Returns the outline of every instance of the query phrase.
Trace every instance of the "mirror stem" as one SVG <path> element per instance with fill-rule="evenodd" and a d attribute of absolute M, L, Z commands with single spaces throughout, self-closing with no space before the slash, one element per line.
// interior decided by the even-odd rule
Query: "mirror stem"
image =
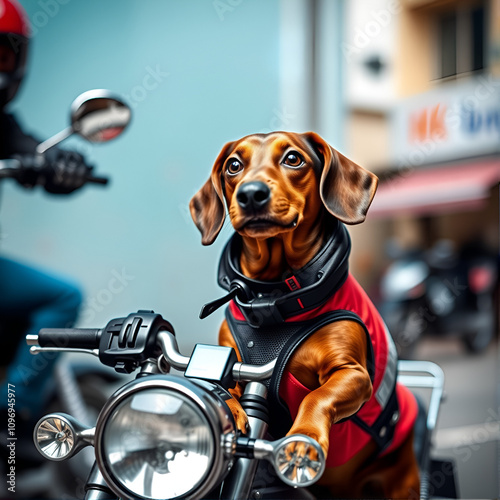
<path fill-rule="evenodd" d="M 65 129 L 39 144 L 36 149 L 37 154 L 43 154 L 49 149 L 57 145 L 69 137 L 74 134 L 74 130 L 72 126 L 70 126 Z"/>

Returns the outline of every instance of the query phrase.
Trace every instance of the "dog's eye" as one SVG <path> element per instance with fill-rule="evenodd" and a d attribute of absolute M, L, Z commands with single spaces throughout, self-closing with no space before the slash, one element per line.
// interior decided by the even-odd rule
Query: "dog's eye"
<path fill-rule="evenodd" d="M 232 158 L 228 160 L 226 168 L 228 173 L 231 175 L 235 175 L 243 169 L 243 167 L 242 163 L 238 160 L 234 158 Z"/>
<path fill-rule="evenodd" d="M 304 162 L 304 161 L 302 157 L 299 153 L 295 151 L 292 151 L 288 153 L 287 154 L 283 160 L 283 162 L 286 166 L 296 168 L 300 167 Z"/>

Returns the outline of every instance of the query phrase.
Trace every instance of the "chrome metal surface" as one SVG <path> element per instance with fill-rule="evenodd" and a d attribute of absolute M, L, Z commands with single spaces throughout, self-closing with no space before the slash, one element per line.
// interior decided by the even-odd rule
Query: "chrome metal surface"
<path fill-rule="evenodd" d="M 40 154 L 44 154 L 48 150 L 53 147 L 59 144 L 66 139 L 73 135 L 74 131 L 72 126 L 70 126 L 51 137 L 39 144 L 36 148 L 36 153 Z"/>
<path fill-rule="evenodd" d="M 149 359 L 147 360 L 141 364 L 141 375 L 148 375 L 157 374 L 161 373 L 156 359 Z"/>
<path fill-rule="evenodd" d="M 89 354 L 94 356 L 99 357 L 99 349 L 84 349 L 76 348 L 54 347 L 41 347 L 33 345 L 30 348 L 30 353 L 34 355 L 45 352 L 54 352 L 61 353 L 65 352 L 66 353 L 71 352 L 85 354 Z"/>
<path fill-rule="evenodd" d="M 157 336 L 157 342 L 160 346 L 162 350 L 163 355 L 167 363 L 173 367 L 179 370 L 185 370 L 189 362 L 190 358 L 180 354 L 177 342 L 174 335 L 170 332 L 166 331 L 161 331 Z"/>
<path fill-rule="evenodd" d="M 71 106 L 71 123 L 72 131 L 92 142 L 105 142 L 114 138 L 121 134 L 131 120 L 131 109 L 120 99 L 108 90 L 102 89 L 97 89 L 88 91 L 82 94 L 75 99 Z"/>
<path fill-rule="evenodd" d="M 242 363 L 236 363 L 233 367 L 233 376 L 234 380 L 239 381 L 259 381 L 267 379 L 271 377 L 276 363 L 276 359 L 262 365 L 253 365 Z"/>
<path fill-rule="evenodd" d="M 222 499 L 249 498 L 253 482 L 258 465 L 258 460 L 243 458 L 239 458 L 232 467 L 230 475 L 224 483 L 221 496 Z M 268 429 L 268 423 L 255 417 L 248 417 L 249 425 L 249 431 L 248 436 L 252 439 L 263 439 Z M 251 382 L 245 388 L 244 394 L 260 395 L 267 394 L 267 389 L 263 384 L 256 382 Z"/>
<path fill-rule="evenodd" d="M 273 442 L 262 440 L 256 440 L 254 450 L 254 456 L 258 459 L 265 459 L 272 463 L 278 475 L 283 482 L 293 487 L 306 487 L 312 485 L 320 478 L 324 471 L 326 462 L 324 454 L 321 448 L 317 442 L 308 436 L 296 434 Z"/>
<path fill-rule="evenodd" d="M 95 463 L 89 475 L 87 482 L 87 490 L 85 500 L 119 500 L 117 496 L 109 490 L 109 488 L 100 471 Z"/>
<path fill-rule="evenodd" d="M 94 440 L 95 428 L 90 428 L 83 425 L 71 416 L 63 413 L 53 413 L 44 417 L 36 424 L 33 435 L 35 445 L 40 454 L 49 460 L 58 461 L 65 460 L 69 458 L 86 446 L 94 444 Z"/>
<path fill-rule="evenodd" d="M 434 430 L 438 416 L 444 389 L 444 372 L 437 364 L 429 361 L 409 360 L 401 360 L 398 364 L 398 369 L 400 373 L 398 376 L 398 381 L 407 387 L 412 388 L 428 388 L 432 389 L 429 405 L 427 419 L 427 425 L 430 432 Z"/>
<path fill-rule="evenodd" d="M 253 381 L 248 383 L 245 389 L 245 393 L 261 397 L 265 399 L 267 399 L 268 391 L 267 387 L 262 383 L 257 381 Z"/>
<path fill-rule="evenodd" d="M 38 334 L 29 334 L 27 335 L 26 336 L 26 341 L 27 345 L 32 346 L 38 346 Z"/>
<path fill-rule="evenodd" d="M 103 447 L 108 422 L 122 402 L 134 395 L 154 389 L 167 391 L 171 394 L 177 393 L 190 400 L 204 415 L 213 437 L 214 455 L 210 466 L 201 482 L 197 484 L 195 490 L 186 493 L 186 498 L 201 498 L 212 490 L 223 478 L 229 469 L 230 457 L 227 456 L 227 435 L 234 434 L 235 430 L 233 418 L 228 408 L 210 391 L 192 381 L 178 376 L 162 375 L 151 375 L 131 382 L 117 391 L 108 401 L 100 413 L 96 428 L 96 460 L 102 474 L 107 483 L 117 496 L 126 498 L 130 497 L 130 492 L 120 480 L 111 470 L 106 453 Z"/>
<path fill-rule="evenodd" d="M 175 337 L 171 332 L 163 331 L 158 334 L 157 341 L 161 348 L 166 362 L 174 368 L 181 370 L 185 370 L 189 363 L 190 359 L 189 357 L 181 355 Z M 232 373 L 235 381 L 258 381 L 270 378 L 276 363 L 276 359 L 264 365 L 253 365 L 237 362 L 233 367 Z"/>

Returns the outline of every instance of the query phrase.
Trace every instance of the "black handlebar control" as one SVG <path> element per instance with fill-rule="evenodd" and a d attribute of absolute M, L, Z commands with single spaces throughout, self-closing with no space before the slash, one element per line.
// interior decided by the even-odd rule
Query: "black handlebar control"
<path fill-rule="evenodd" d="M 40 347 L 51 347 L 81 349 L 98 349 L 100 362 L 113 368 L 120 373 L 131 373 L 144 361 L 158 354 L 156 340 L 158 332 L 166 330 L 175 333 L 172 325 L 160 315 L 150 311 L 139 310 L 137 313 L 133 313 L 124 318 L 117 318 L 110 321 L 104 329 L 89 329 L 77 328 L 55 329 L 49 328 L 41 329 L 38 334 L 37 342 Z"/>
<path fill-rule="evenodd" d="M 159 331 L 165 330 L 175 333 L 172 325 L 160 315 L 150 311 L 140 310 L 136 313 L 131 314 L 124 318 L 112 319 L 102 331 L 99 344 L 99 358 L 102 363 L 113 368 L 120 373 L 131 373 L 137 368 L 139 364 L 151 357 L 153 357 L 157 348 L 156 343 L 156 338 Z"/>

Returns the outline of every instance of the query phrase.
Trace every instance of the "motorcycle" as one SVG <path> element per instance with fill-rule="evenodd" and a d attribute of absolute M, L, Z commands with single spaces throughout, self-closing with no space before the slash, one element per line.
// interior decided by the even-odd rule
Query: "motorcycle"
<path fill-rule="evenodd" d="M 33 433 L 35 445 L 43 457 L 56 462 L 67 460 L 87 446 L 93 446 L 96 460 L 85 486 L 85 500 L 124 499 L 144 500 L 217 498 L 222 499 L 315 499 L 309 489 L 321 476 L 325 467 L 325 457 L 319 444 L 308 436 L 293 435 L 273 441 L 266 439 L 269 421 L 266 380 L 271 377 L 276 360 L 260 366 L 239 362 L 233 348 L 197 343 L 190 357 L 180 354 L 172 325 L 153 311 L 139 311 L 124 318 L 112 319 L 103 329 L 42 329 L 38 335 L 27 335 L 32 354 L 44 352 L 80 352 L 98 357 L 101 363 L 121 373 L 138 372 L 136 378 L 119 388 L 104 405 L 93 427 L 86 426 L 67 413 L 51 413 L 37 423 Z M 453 466 L 430 458 L 430 444 L 443 392 L 444 377 L 441 369 L 431 362 L 403 361 L 400 378 L 407 386 L 432 389 L 428 411 L 422 406 L 415 427 L 415 450 L 422 470 L 421 498 L 443 494 L 456 495 Z M 238 432 L 226 401 L 231 397 L 228 391 L 237 382 L 247 382 L 240 402 L 248 416 L 249 428 L 245 436 Z M 437 484 L 432 474 L 435 467 L 452 472 Z M 171 368 L 184 373 L 171 374 Z"/>
<path fill-rule="evenodd" d="M 29 179 L 29 188 L 38 185 L 43 186 L 47 179 L 62 172 L 54 172 L 46 160 L 47 152 L 74 134 L 94 143 L 106 142 L 119 136 L 126 129 L 131 117 L 131 109 L 107 90 L 92 90 L 79 95 L 70 106 L 70 125 L 60 132 L 39 144 L 34 155 L 0 160 L 0 180 L 13 179 L 25 187 L 25 180 Z M 120 379 L 117 375 L 104 369 L 99 364 L 95 364 L 61 358 L 55 366 L 53 379 L 55 383 L 47 397 L 46 410 L 62 410 L 72 413 L 84 422 L 92 422 Z M 12 362 L 17 340 L 23 336 L 27 326 L 22 318 L 5 319 L 0 320 L 0 332 L 3 342 L 3 348 L 0 354 L 0 366 L 3 370 Z M 33 469 L 23 475 L 19 472 L 18 489 L 22 495 L 32 497 L 48 491 L 54 491 L 54 483 L 53 474 L 45 470 L 33 480 Z M 68 464 L 68 471 L 63 477 L 73 480 L 83 473 L 82 482 L 93 464 L 84 453 L 77 461 Z M 108 183 L 108 178 L 94 176 L 90 167 L 85 178 L 85 183 L 104 185 Z M 36 456 L 36 451 L 27 447 L 23 452 L 23 460 L 28 463 L 34 462 L 32 450 Z M 63 488 L 56 491 L 56 495 L 62 494 Z"/>
<path fill-rule="evenodd" d="M 381 292 L 382 302 L 379 308 L 383 317 L 394 337 L 401 358 L 412 358 L 417 342 L 426 332 L 435 335 L 459 336 L 468 352 L 480 352 L 487 348 L 496 333 L 496 316 L 494 296 L 498 286 L 498 272 L 495 258 L 477 245 L 464 247 L 460 253 L 455 252 L 452 243 L 447 240 L 440 240 L 427 252 L 414 251 L 399 254 L 396 259 L 388 268 L 381 281 Z"/>

